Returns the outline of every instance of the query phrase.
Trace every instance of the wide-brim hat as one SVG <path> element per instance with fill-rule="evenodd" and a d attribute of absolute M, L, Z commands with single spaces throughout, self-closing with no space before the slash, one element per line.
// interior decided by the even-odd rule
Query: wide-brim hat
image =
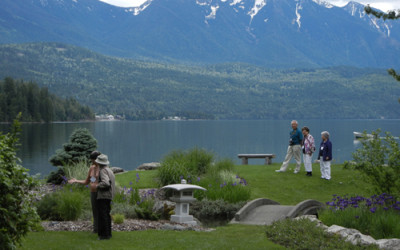
<path fill-rule="evenodd" d="M 99 155 L 95 161 L 97 163 L 101 165 L 109 165 L 109 163 L 107 155 L 103 154 L 102 154 L 100 155 Z"/>

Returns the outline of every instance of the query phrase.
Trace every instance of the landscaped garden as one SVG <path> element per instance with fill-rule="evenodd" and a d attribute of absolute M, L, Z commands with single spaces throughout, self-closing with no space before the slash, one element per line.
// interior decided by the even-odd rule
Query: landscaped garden
<path fill-rule="evenodd" d="M 205 150 L 196 148 L 188 151 L 174 151 L 164 157 L 158 170 L 148 171 L 131 171 L 116 175 L 118 190 L 114 198 L 111 211 L 115 228 L 112 239 L 106 242 L 97 240 L 97 235 L 90 232 L 91 211 L 89 201 L 89 187 L 67 184 L 67 179 L 74 178 L 85 179 L 88 163 L 81 154 L 76 161 L 71 160 L 47 179 L 52 182 L 60 182 L 60 185 L 47 185 L 50 190 L 36 194 L 37 201 L 32 202 L 43 223 L 41 227 L 32 207 L 25 206 L 36 196 L 23 198 L 26 191 L 34 186 L 35 181 L 16 164 L 15 152 L 16 134 L 2 136 L 2 153 L 5 157 L 1 158 L 7 168 L 0 169 L 9 177 L 1 179 L 2 185 L 15 194 L 20 193 L 21 205 L 15 206 L 16 212 L 9 213 L 1 212 L 7 216 L 24 215 L 17 225 L 7 220 L 7 228 L 2 229 L 1 236 L 8 243 L 21 241 L 20 249 L 72 249 L 91 248 L 106 249 L 155 249 L 277 249 L 287 247 L 293 249 L 375 249 L 378 246 L 355 246 L 335 234 L 328 234 L 314 222 L 306 219 L 279 221 L 267 226 L 232 225 L 226 224 L 247 201 L 257 198 L 268 198 L 284 205 L 294 205 L 306 199 L 314 199 L 326 204 L 327 208 L 319 213 L 321 221 L 327 225 L 335 224 L 355 228 L 376 238 L 400 238 L 400 228 L 397 223 L 400 218 L 400 211 L 398 176 L 398 157 L 400 153 L 397 142 L 387 136 L 386 141 L 378 140 L 366 141 L 353 157 L 358 161 L 332 165 L 332 180 L 319 179 L 319 164 L 313 164 L 313 177 L 308 177 L 302 172 L 293 174 L 293 164 L 286 173 L 275 173 L 281 165 L 277 163 L 270 165 L 236 165 L 229 159 L 219 159 L 213 154 Z M 155 210 L 156 204 L 171 194 L 167 192 L 161 193 L 156 190 L 165 185 L 179 183 L 183 178 L 189 183 L 205 187 L 207 191 L 195 191 L 194 196 L 199 200 L 190 205 L 190 212 L 204 224 L 202 228 L 196 227 L 183 230 L 173 230 L 154 225 L 158 223 L 167 223 L 174 207 L 165 202 Z M 47 231 L 44 224 L 59 225 L 59 221 L 72 221 L 69 228 L 63 231 Z M 142 228 L 127 230 L 127 223 L 133 219 L 147 225 Z M 1 199 L 2 204 L 13 204 L 11 195 L 3 195 Z M 86 223 L 84 230 L 75 230 L 82 221 Z M 373 151 L 374 158 L 368 159 L 368 151 Z M 18 182 L 18 186 L 11 183 L 8 178 Z M 214 230 L 206 230 L 212 223 Z M 20 173 L 13 178 L 11 173 Z M 12 248 L 11 243 L 3 248 Z M 67 151 L 60 155 L 66 155 Z"/>
<path fill-rule="evenodd" d="M 96 235 L 86 232 L 31 232 L 24 240 L 21 249 L 42 249 L 44 245 L 50 249 L 64 248 L 68 249 L 85 248 L 142 249 L 150 248 L 173 249 L 242 249 L 247 248 L 262 249 L 278 249 L 282 246 L 277 245 L 266 237 L 266 228 L 262 226 L 234 225 L 218 226 L 215 231 L 209 232 L 153 230 L 125 232 L 113 232 L 113 240 L 99 243 Z M 251 191 L 250 199 L 266 197 L 284 204 L 296 204 L 305 199 L 315 199 L 324 202 L 332 202 L 332 194 L 341 194 L 351 196 L 361 195 L 367 197 L 373 194 L 372 186 L 365 183 L 356 171 L 343 169 L 343 165 L 332 165 L 332 181 L 321 180 L 318 175 L 319 171 L 319 165 L 313 165 L 314 177 L 307 177 L 303 174 L 294 174 L 290 171 L 278 175 L 274 170 L 279 168 L 280 164 L 275 163 L 269 166 L 262 165 L 234 166 L 233 172 L 245 179 L 248 187 Z M 158 171 L 130 171 L 126 173 L 116 175 L 119 186 L 128 190 L 136 185 L 141 189 L 150 189 L 159 187 L 159 180 L 157 180 Z M 304 237 L 304 233 L 308 234 L 308 232 L 298 233 L 298 237 Z M 337 242 L 338 238 L 333 238 L 329 242 Z M 89 193 L 83 198 L 89 200 Z M 120 209 L 117 213 L 125 213 Z M 193 180 L 196 185 L 197 177 Z M 323 237 L 320 231 L 318 236 Z M 310 239 L 316 236 L 309 235 Z M 119 206 L 116 201 L 114 206 Z M 69 191 L 71 186 L 67 185 Z"/>

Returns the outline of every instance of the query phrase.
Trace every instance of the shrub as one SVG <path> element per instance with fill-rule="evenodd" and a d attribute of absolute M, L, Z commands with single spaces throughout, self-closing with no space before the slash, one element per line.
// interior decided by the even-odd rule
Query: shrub
<path fill-rule="evenodd" d="M 69 142 L 64 144 L 62 149 L 58 149 L 55 154 L 49 160 L 52 165 L 57 166 L 64 166 L 70 164 L 76 163 L 80 161 L 89 159 L 90 153 L 97 148 L 97 142 L 95 138 L 91 135 L 90 131 L 84 128 L 80 128 L 73 131 L 69 139 Z"/>
<path fill-rule="evenodd" d="M 138 217 L 142 219 L 157 220 L 160 218 L 161 214 L 160 214 L 153 210 L 153 209 L 155 202 L 155 190 L 151 189 L 153 190 L 148 190 L 141 198 L 141 200 L 137 202 L 137 205 L 135 211 Z"/>
<path fill-rule="evenodd" d="M 196 148 L 185 152 L 183 151 L 174 151 L 169 154 L 165 156 L 161 163 L 161 166 L 158 170 L 158 175 L 160 182 L 161 186 L 172 184 L 180 183 L 181 179 L 184 178 L 189 182 L 187 183 L 193 182 L 195 177 L 206 173 L 208 169 L 209 169 L 214 158 L 213 154 L 202 149 Z"/>
<path fill-rule="evenodd" d="M 56 171 L 52 171 L 47 178 L 47 183 L 51 183 L 55 185 L 58 185 L 65 184 L 66 179 L 65 178 L 65 173 L 63 169 L 64 168 L 58 168 L 58 170 Z"/>
<path fill-rule="evenodd" d="M 391 135 L 388 132 L 383 140 L 379 136 L 380 129 L 375 132 L 373 132 L 373 139 L 367 137 L 366 133 L 364 131 L 364 139 L 361 140 L 362 146 L 353 154 L 354 162 L 346 162 L 345 167 L 350 168 L 354 168 L 362 173 L 367 180 L 367 182 L 373 184 L 377 193 L 387 193 L 399 196 L 400 194 L 400 149 L 398 141 Z"/>
<path fill-rule="evenodd" d="M 219 176 L 212 177 L 208 176 L 204 178 L 198 179 L 200 180 L 194 184 L 196 184 L 203 187 L 207 189 L 207 191 L 202 191 L 196 190 L 194 194 L 195 197 L 200 200 L 206 198 L 209 200 L 217 200 L 221 199 L 226 201 L 230 203 L 235 203 L 249 200 L 251 195 L 251 191 L 247 184 L 246 180 L 237 176 L 232 173 L 226 171 L 222 171 Z"/>
<path fill-rule="evenodd" d="M 376 195 L 366 198 L 360 196 L 354 197 L 341 197 L 335 195 L 331 202 L 326 202 L 330 209 L 326 209 L 320 212 L 319 217 L 323 223 L 329 226 L 334 224 L 349 228 L 354 228 L 377 239 L 384 238 L 400 238 L 400 224 L 398 223 L 400 220 L 400 202 L 395 200 L 394 197 L 384 194 L 378 196 Z"/>
<path fill-rule="evenodd" d="M 73 186 L 68 185 L 52 193 L 47 194 L 36 204 L 39 216 L 43 219 L 52 220 L 62 220 L 66 221 L 71 220 L 77 220 L 80 216 L 84 209 L 90 209 L 89 207 L 88 190 L 83 187 Z"/>
<path fill-rule="evenodd" d="M 0 133 L 0 226 L 0 236 L 1 248 L 12 249 L 16 247 L 31 228 L 35 227 L 39 220 L 39 218 L 33 206 L 28 192 L 31 187 L 35 186 L 35 182 L 29 174 L 27 169 L 18 164 L 19 160 L 16 155 L 16 151 L 19 144 L 20 123 L 15 119 L 10 133 L 4 135 Z M 21 113 L 17 118 L 18 120 L 21 116 Z"/>
<path fill-rule="evenodd" d="M 133 219 L 137 219 L 138 217 L 135 211 L 136 207 L 136 206 L 125 203 L 113 203 L 112 207 L 111 214 L 123 214 L 125 218 Z"/>
<path fill-rule="evenodd" d="M 239 211 L 247 202 L 230 203 L 225 201 L 221 199 L 217 200 L 210 200 L 204 199 L 200 201 L 196 201 L 191 204 L 190 210 L 192 215 L 198 219 L 205 222 L 212 221 L 228 221 L 232 219 L 238 210 Z"/>
<path fill-rule="evenodd" d="M 114 214 L 112 217 L 114 223 L 117 224 L 121 224 L 123 223 L 125 218 L 123 214 Z"/>
<path fill-rule="evenodd" d="M 326 233 L 321 227 L 318 227 L 316 222 L 305 219 L 293 220 L 295 219 L 287 219 L 274 222 L 272 225 L 266 226 L 266 235 L 268 239 L 289 249 L 323 249 L 379 249 L 376 245 L 369 246 L 354 245 L 351 243 L 346 241 L 338 235 Z"/>
<path fill-rule="evenodd" d="M 81 214 L 82 213 L 83 205 L 83 200 L 84 198 L 81 193 L 72 191 L 72 187 L 69 191 L 64 188 L 64 190 L 60 192 L 60 200 L 58 201 L 57 208 L 58 213 L 59 213 L 62 220 L 69 221 L 77 220 Z"/>
<path fill-rule="evenodd" d="M 39 215 L 42 220 L 54 220 L 58 221 L 62 219 L 56 208 L 58 203 L 59 197 L 60 196 L 56 193 L 49 193 L 44 196 L 37 204 L 37 211 Z"/>

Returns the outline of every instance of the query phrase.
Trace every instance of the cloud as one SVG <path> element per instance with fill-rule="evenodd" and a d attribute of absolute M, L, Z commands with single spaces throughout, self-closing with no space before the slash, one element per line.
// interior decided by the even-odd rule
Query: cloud
<path fill-rule="evenodd" d="M 100 0 L 100 1 L 113 5 L 121 7 L 134 7 L 139 6 L 145 2 L 147 0 Z"/>

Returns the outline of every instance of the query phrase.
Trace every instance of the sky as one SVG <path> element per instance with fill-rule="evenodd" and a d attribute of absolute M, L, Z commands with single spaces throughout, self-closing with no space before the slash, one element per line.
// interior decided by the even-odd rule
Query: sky
<path fill-rule="evenodd" d="M 359 2 L 366 5 L 366 4 L 370 4 L 371 6 L 384 11 L 396 9 L 400 9 L 400 0 L 356 0 L 354 1 Z M 147 0 L 99 0 L 105 2 L 106 2 L 110 4 L 122 7 L 132 7 L 139 6 Z M 338 6 L 342 6 L 346 5 L 348 1 L 344 0 L 326 0 L 326 1 Z"/>

